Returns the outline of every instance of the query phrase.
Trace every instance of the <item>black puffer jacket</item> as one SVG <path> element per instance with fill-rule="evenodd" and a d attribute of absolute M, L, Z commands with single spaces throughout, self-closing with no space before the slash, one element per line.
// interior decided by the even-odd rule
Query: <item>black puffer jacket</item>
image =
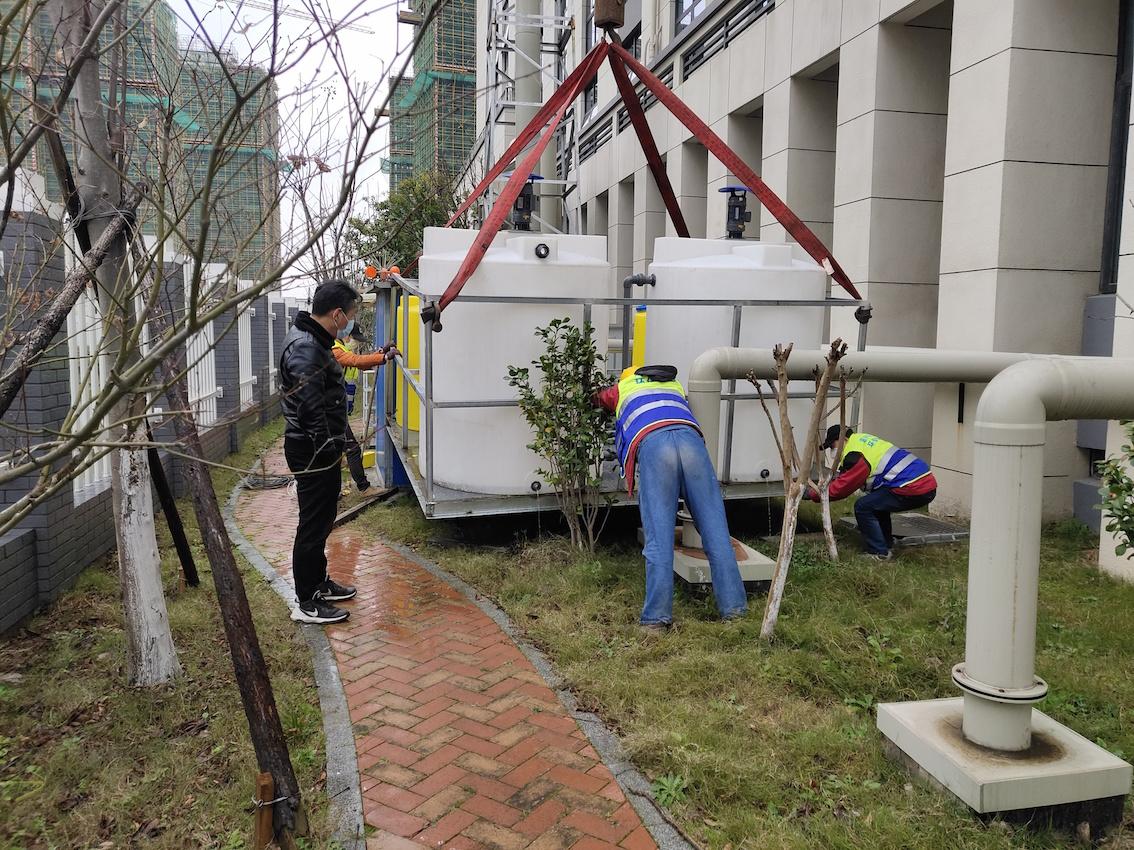
<path fill-rule="evenodd" d="M 342 453 L 347 427 L 346 393 L 341 369 L 332 355 L 333 337 L 305 311 L 301 311 L 285 338 L 279 362 L 281 403 L 286 422 L 285 439 L 309 442 L 315 454 L 327 452 Z"/>

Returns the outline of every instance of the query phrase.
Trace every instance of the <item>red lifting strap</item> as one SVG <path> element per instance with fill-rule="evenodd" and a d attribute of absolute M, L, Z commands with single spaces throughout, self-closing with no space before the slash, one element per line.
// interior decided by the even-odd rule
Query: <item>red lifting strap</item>
<path fill-rule="evenodd" d="M 460 292 L 464 285 L 480 263 L 541 155 L 553 137 L 567 110 L 583 86 L 588 83 L 605 57 L 609 47 L 608 42 L 602 42 L 582 64 L 587 68 L 586 73 L 573 80 L 571 85 L 560 88 L 548 103 L 557 105 L 554 116 L 535 145 L 513 171 L 483 224 L 456 275 L 439 300 L 435 310 L 422 310 L 423 320 L 436 319 L 436 315 L 445 309 Z"/>
<path fill-rule="evenodd" d="M 845 272 L 822 242 L 754 172 L 698 117 L 657 77 L 638 61 L 616 41 L 611 43 L 612 59 L 616 56 L 624 62 L 686 128 L 690 130 L 720 162 L 726 166 L 760 201 L 804 250 L 824 268 L 844 290 L 858 300 L 861 296 Z"/>
<path fill-rule="evenodd" d="M 678 236 L 688 238 L 690 234 L 670 181 L 664 164 L 659 153 L 642 106 L 626 71 L 624 63 L 612 52 L 608 58 L 619 92 L 626 108 L 651 172 L 673 223 Z"/>

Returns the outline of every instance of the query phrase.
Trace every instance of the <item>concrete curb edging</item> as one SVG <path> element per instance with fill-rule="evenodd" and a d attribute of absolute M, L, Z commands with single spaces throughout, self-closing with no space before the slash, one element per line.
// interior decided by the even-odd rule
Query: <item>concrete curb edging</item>
<path fill-rule="evenodd" d="M 335 841 L 345 850 L 365 850 L 365 834 L 359 769 L 348 705 L 333 651 L 321 625 L 297 624 L 311 652 L 326 741 L 326 791 L 330 805 L 329 815 Z M 241 486 L 237 484 L 222 511 L 229 536 L 246 559 L 288 605 L 290 611 L 294 603 L 292 589 L 243 534 L 236 522 L 235 509 Z"/>
<path fill-rule="evenodd" d="M 618 740 L 597 715 L 580 710 L 575 695 L 565 688 L 563 680 L 543 653 L 524 638 L 504 611 L 464 580 L 448 572 L 407 547 L 383 538 L 382 543 L 458 591 L 496 623 L 524 654 L 580 727 L 607 767 L 661 850 L 696 850 L 663 813 L 652 795 L 650 782 L 627 760 Z"/>

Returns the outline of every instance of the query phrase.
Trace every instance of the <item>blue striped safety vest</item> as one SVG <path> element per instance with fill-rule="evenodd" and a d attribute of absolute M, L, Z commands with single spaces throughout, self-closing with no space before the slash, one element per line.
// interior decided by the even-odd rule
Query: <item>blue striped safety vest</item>
<path fill-rule="evenodd" d="M 636 453 L 640 442 L 651 431 L 671 425 L 684 425 L 695 428 L 700 434 L 701 430 L 685 397 L 683 388 L 679 381 L 656 382 L 632 373 L 620 379 L 615 441 L 616 450 L 626 478 L 632 490 Z"/>

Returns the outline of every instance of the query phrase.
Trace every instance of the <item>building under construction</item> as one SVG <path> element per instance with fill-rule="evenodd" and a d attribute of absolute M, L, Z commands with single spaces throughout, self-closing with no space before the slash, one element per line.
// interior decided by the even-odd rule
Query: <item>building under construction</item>
<path fill-rule="evenodd" d="M 140 223 L 144 233 L 153 234 L 158 231 L 156 208 L 162 207 L 167 224 L 175 220 L 178 239 L 190 246 L 201 234 L 200 198 L 207 183 L 210 188 L 210 226 L 205 262 L 229 263 L 242 277 L 255 277 L 278 257 L 280 234 L 278 178 L 278 118 L 274 83 L 261 69 L 220 53 L 179 42 L 175 15 L 167 4 L 130 0 L 122 21 L 109 23 L 100 38 L 106 59 L 100 64 L 105 101 L 119 130 L 112 140 L 127 180 L 145 179 L 151 187 L 149 209 L 143 211 Z M 62 38 L 47 14 L 35 4 L 29 4 L 25 24 L 28 35 L 19 46 L 21 74 L 14 81 L 16 91 L 32 92 L 45 108 L 57 95 L 64 70 L 54 63 Z M 27 164 L 44 178 L 47 200 L 62 201 L 61 179 L 44 138 Z M 72 114 L 65 111 L 57 124 L 71 170 L 77 169 Z M 238 118 L 229 125 L 226 118 L 240 101 Z M 4 49 L 5 58 L 16 49 L 13 39 Z M 113 46 L 120 31 L 123 52 Z"/>
<path fill-rule="evenodd" d="M 415 23 L 425 28 L 413 57 L 414 75 L 398 82 L 391 98 L 391 139 L 389 155 L 384 164 L 394 190 L 405 177 L 432 171 L 451 178 L 462 168 L 470 152 L 476 133 L 475 96 L 475 23 L 476 5 L 474 0 L 455 0 L 442 6 L 429 24 Z M 410 12 L 402 17 L 403 21 L 423 21 L 429 6 L 424 0 L 412 0 Z"/>

